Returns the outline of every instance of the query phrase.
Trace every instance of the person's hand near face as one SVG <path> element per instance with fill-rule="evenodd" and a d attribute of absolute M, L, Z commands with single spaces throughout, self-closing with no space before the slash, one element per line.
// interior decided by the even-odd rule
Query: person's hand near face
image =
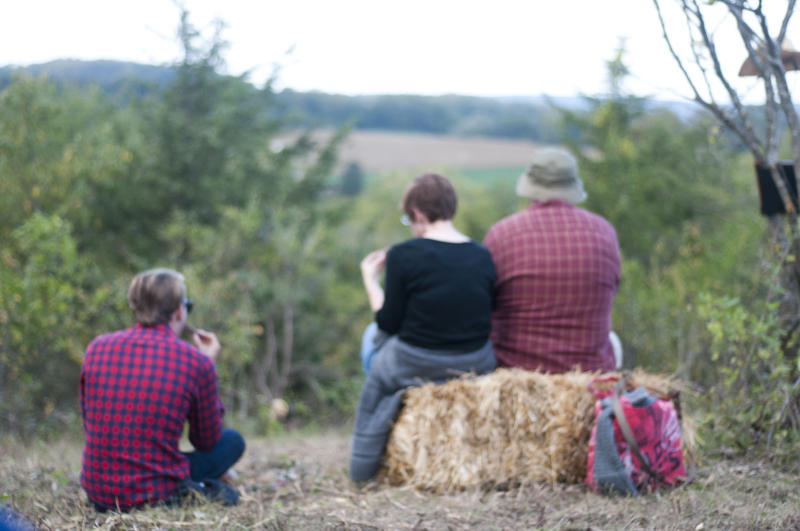
<path fill-rule="evenodd" d="M 383 248 L 370 253 L 361 261 L 360 266 L 362 277 L 369 300 L 372 311 L 376 312 L 383 307 L 384 299 L 384 292 L 380 284 L 379 277 L 381 272 L 385 267 L 388 248 Z"/>

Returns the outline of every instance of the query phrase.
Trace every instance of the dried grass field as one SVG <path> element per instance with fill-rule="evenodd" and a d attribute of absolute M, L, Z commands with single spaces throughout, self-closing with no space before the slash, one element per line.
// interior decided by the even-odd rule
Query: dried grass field
<path fill-rule="evenodd" d="M 347 135 L 339 149 L 337 174 L 341 173 L 348 163 L 357 162 L 363 171 L 371 175 L 395 172 L 417 173 L 422 171 L 469 172 L 492 175 L 497 171 L 503 172 L 512 169 L 515 178 L 528 163 L 534 151 L 543 145 L 523 140 L 474 137 L 463 137 L 417 133 L 356 130 Z M 274 149 L 293 143 L 297 138 L 297 134 L 290 134 L 276 140 Z M 328 130 L 320 130 L 314 133 L 314 139 L 321 143 L 328 141 L 335 132 Z"/>
<path fill-rule="evenodd" d="M 127 514 L 98 514 L 90 507 L 78 483 L 81 442 L 64 440 L 51 444 L 22 444 L 9 439 L 0 443 L 0 494 L 3 503 L 16 509 L 42 530 L 237 530 L 333 530 L 342 531 L 407 530 L 411 531 L 502 530 L 544 529 L 553 530 L 800 530 L 800 496 L 797 471 L 780 470 L 762 462 L 711 459 L 702 464 L 696 483 L 685 489 L 634 498 L 604 498 L 588 492 L 584 487 L 544 483 L 523 484 L 504 490 L 474 489 L 443 495 L 380 484 L 356 486 L 346 477 L 349 453 L 347 432 L 330 432 L 307 436 L 291 435 L 279 438 L 250 441 L 247 452 L 237 467 L 241 505 L 230 509 L 207 503 L 170 509 L 152 508 Z"/>
<path fill-rule="evenodd" d="M 358 161 L 366 172 L 397 171 L 419 171 L 435 169 L 449 169 L 472 170 L 509 167 L 524 167 L 529 161 L 532 154 L 540 145 L 529 141 L 487 138 L 477 138 L 375 131 L 353 131 L 344 142 L 339 157 L 341 161 Z"/>

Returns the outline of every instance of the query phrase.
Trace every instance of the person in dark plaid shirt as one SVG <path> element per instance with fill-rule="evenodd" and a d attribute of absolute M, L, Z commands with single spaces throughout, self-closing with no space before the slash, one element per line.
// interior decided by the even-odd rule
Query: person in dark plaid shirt
<path fill-rule="evenodd" d="M 518 367 L 552 373 L 563 373 L 578 367 L 583 371 L 612 370 L 621 364 L 621 344 L 611 329 L 611 312 L 620 279 L 620 256 L 616 231 L 604 218 L 574 206 L 586 199 L 575 159 L 567 152 L 552 147 L 536 151 L 527 171 L 520 176 L 516 189 L 517 195 L 532 200 L 528 209 L 497 222 L 488 232 L 483 243 L 490 250 L 497 272 L 491 336 L 499 366 Z"/>
<path fill-rule="evenodd" d="M 183 275 L 168 269 L 155 269 L 137 275 L 129 286 L 128 299 L 137 321 L 135 327 L 98 337 L 87 348 L 81 369 L 80 396 L 85 440 L 80 483 L 97 510 L 112 509 L 126 510 L 158 502 L 174 503 L 190 489 L 233 504 L 238 498 L 234 490 L 218 481 L 241 456 L 244 450 L 244 440 L 236 431 L 223 428 L 224 407 L 219 397 L 215 360 L 221 347 L 214 333 L 198 330 L 193 335 L 194 346 L 180 338 L 194 302 L 187 300 Z M 190 427 L 189 439 L 196 451 L 187 453 L 179 452 L 179 440 L 187 419 Z"/>

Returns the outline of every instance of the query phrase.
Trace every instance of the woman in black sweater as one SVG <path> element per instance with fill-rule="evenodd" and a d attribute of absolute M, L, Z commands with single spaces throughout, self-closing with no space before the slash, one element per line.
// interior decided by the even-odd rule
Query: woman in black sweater
<path fill-rule="evenodd" d="M 359 402 L 352 448 L 351 477 L 355 480 L 369 479 L 376 473 L 392 421 L 400 406 L 402 390 L 423 380 L 442 382 L 463 373 L 473 371 L 479 374 L 491 372 L 496 364 L 489 336 L 495 269 L 488 250 L 456 230 L 452 223 L 457 201 L 455 190 L 449 180 L 439 174 L 425 174 L 416 178 L 406 190 L 400 206 L 404 213 L 403 219 L 410 227 L 414 239 L 370 253 L 361 263 L 362 277 L 376 321 L 368 327 L 363 339 L 361 356 L 367 378 Z M 385 290 L 380 286 L 379 275 L 386 268 Z"/>

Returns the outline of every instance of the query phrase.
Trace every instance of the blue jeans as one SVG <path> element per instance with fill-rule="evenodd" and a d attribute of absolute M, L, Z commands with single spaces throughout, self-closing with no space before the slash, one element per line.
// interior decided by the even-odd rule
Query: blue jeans
<path fill-rule="evenodd" d="M 9 509 L 2 505 L 0 505 L 0 531 L 30 531 L 34 529 L 32 525 L 26 520 Z"/>
<path fill-rule="evenodd" d="M 191 480 L 196 482 L 208 479 L 218 479 L 239 460 L 245 449 L 245 442 L 242 436 L 236 431 L 232 429 L 224 429 L 220 440 L 214 449 L 208 452 L 197 451 L 184 453 L 189 460 Z"/>
<path fill-rule="evenodd" d="M 371 322 L 366 328 L 362 340 L 360 355 L 364 372 L 368 376 L 373 358 L 390 338 L 391 336 L 378 328 L 377 322 Z"/>
<path fill-rule="evenodd" d="M 360 354 L 362 365 L 365 375 L 368 375 L 372 360 L 372 359 L 377 352 L 377 348 L 375 346 L 375 338 L 378 332 L 378 327 L 376 322 L 372 322 L 367 326 L 363 335 Z"/>

